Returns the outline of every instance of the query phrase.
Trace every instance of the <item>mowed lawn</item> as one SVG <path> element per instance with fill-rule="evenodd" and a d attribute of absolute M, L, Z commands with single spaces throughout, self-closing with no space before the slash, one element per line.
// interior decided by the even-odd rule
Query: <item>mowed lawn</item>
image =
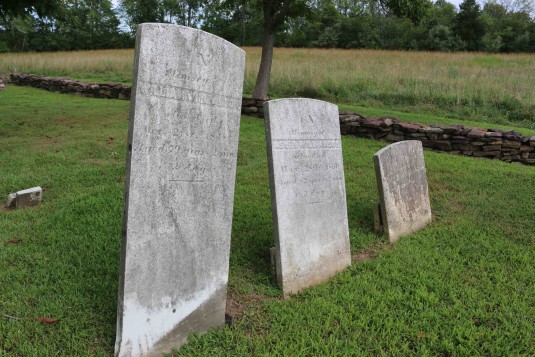
<path fill-rule="evenodd" d="M 434 221 L 428 228 L 393 245 L 373 233 L 373 204 L 378 200 L 372 157 L 386 143 L 344 136 L 343 147 L 351 246 L 353 265 L 327 283 L 281 301 L 281 291 L 271 277 L 269 253 L 273 238 L 263 120 L 243 116 L 241 123 L 229 279 L 229 312 L 234 318 L 232 326 L 212 330 L 201 336 L 195 335 L 174 356 L 229 356 L 480 355 L 535 355 L 535 167 L 426 151 L 425 156 Z M 128 101 L 90 99 L 13 86 L 0 93 L 0 199 L 5 200 L 10 192 L 39 185 L 45 189 L 41 206 L 20 210 L 0 210 L 0 356 L 111 356 L 114 348 L 121 221 L 123 200 Z M 39 318 L 57 319 L 54 323 L 40 322 Z M 429 117 L 437 123 L 444 119 Z"/>

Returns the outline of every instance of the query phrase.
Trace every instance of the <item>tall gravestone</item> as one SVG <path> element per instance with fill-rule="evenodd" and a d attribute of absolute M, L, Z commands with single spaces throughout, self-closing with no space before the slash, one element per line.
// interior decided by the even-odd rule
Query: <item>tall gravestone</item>
<path fill-rule="evenodd" d="M 275 247 L 272 251 L 277 278 L 285 296 L 291 293 L 296 293 L 305 288 L 325 281 L 351 264 L 343 164 L 338 112 L 337 106 L 326 102 L 309 99 L 283 99 L 265 102 L 266 132 L 272 207 L 275 236 Z"/>
<path fill-rule="evenodd" d="M 191 332 L 201 332 L 224 323 L 232 217 L 245 53 L 229 42 L 200 30 L 167 24 L 141 24 L 137 31 L 133 86 L 128 137 L 127 169 L 119 288 L 117 334 L 115 352 L 117 356 L 145 356 L 160 355 L 183 343 Z"/>
<path fill-rule="evenodd" d="M 375 169 L 380 199 L 380 219 L 382 226 L 382 230 L 389 238 L 391 242 L 395 242 L 401 237 L 415 232 L 426 226 L 432 219 L 425 165 L 422 145 L 420 141 L 411 140 L 394 143 L 377 152 L 374 156 Z"/>

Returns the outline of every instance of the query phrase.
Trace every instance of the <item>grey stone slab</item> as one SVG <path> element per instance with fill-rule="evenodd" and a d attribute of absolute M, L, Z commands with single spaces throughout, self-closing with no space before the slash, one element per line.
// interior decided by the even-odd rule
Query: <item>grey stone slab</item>
<path fill-rule="evenodd" d="M 376 153 L 374 157 L 375 169 L 380 199 L 381 213 L 384 233 L 388 236 L 391 242 L 397 241 L 401 237 L 415 232 L 426 226 L 431 220 L 431 209 L 429 200 L 427 179 L 422 145 L 421 141 L 404 141 L 389 145 Z"/>
<path fill-rule="evenodd" d="M 117 334 L 115 352 L 116 356 L 148 356 L 159 355 L 183 344 L 191 332 L 201 332 L 224 323 L 237 154 L 245 53 L 229 42 L 201 30 L 166 24 L 141 24 L 137 31 L 133 86 L 128 139 L 127 164 L 119 288 Z"/>
<path fill-rule="evenodd" d="M 19 209 L 22 208 L 35 206 L 40 204 L 42 200 L 42 187 L 34 187 L 27 189 L 23 190 L 13 193 L 9 193 L 6 205 L 7 208 L 15 208 Z"/>
<path fill-rule="evenodd" d="M 275 242 L 275 249 L 274 253 L 277 278 L 285 296 L 325 281 L 351 264 L 344 176 L 338 112 L 337 106 L 323 101 L 296 98 L 276 100 L 265 103 L 266 133 Z"/>

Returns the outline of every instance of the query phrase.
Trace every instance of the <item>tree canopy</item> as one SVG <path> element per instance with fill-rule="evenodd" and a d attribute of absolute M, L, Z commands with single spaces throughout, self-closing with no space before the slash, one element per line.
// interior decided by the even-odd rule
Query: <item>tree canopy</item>
<path fill-rule="evenodd" d="M 492 0 L 481 2 L 466 0 L 457 8 L 446 0 L 437 0 L 432 3 L 425 0 L 297 0 L 293 1 L 275 0 L 207 0 L 119 0 L 117 8 L 113 8 L 111 0 L 1 0 L 0 5 L 0 52 L 13 51 L 40 51 L 132 47 L 136 24 L 143 22 L 166 22 L 201 28 L 241 46 L 259 46 L 263 44 L 266 20 L 274 29 L 273 40 L 274 46 L 287 47 L 359 48 L 445 51 L 474 50 L 493 52 L 535 52 L 535 17 L 533 0 Z"/>

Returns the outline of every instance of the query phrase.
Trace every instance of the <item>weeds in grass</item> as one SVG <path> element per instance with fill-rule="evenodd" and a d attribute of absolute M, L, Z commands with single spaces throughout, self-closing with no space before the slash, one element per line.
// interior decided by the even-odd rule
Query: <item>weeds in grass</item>
<path fill-rule="evenodd" d="M 308 97 L 355 105 L 404 108 L 411 107 L 416 111 L 495 123 L 514 123 L 518 126 L 535 128 L 535 76 L 528 74 L 535 73 L 535 54 L 508 54 L 490 55 L 479 53 L 405 52 L 401 51 L 297 49 L 277 48 L 274 55 L 270 94 L 275 97 Z M 16 54 L 0 54 L 0 74 L 7 74 L 16 70 L 20 72 L 69 77 L 73 79 L 129 83 L 131 79 L 133 58 L 133 50 L 106 50 L 98 51 Z M 247 57 L 244 90 L 245 95 L 252 93 L 260 60 L 261 48 L 246 47 Z"/>

